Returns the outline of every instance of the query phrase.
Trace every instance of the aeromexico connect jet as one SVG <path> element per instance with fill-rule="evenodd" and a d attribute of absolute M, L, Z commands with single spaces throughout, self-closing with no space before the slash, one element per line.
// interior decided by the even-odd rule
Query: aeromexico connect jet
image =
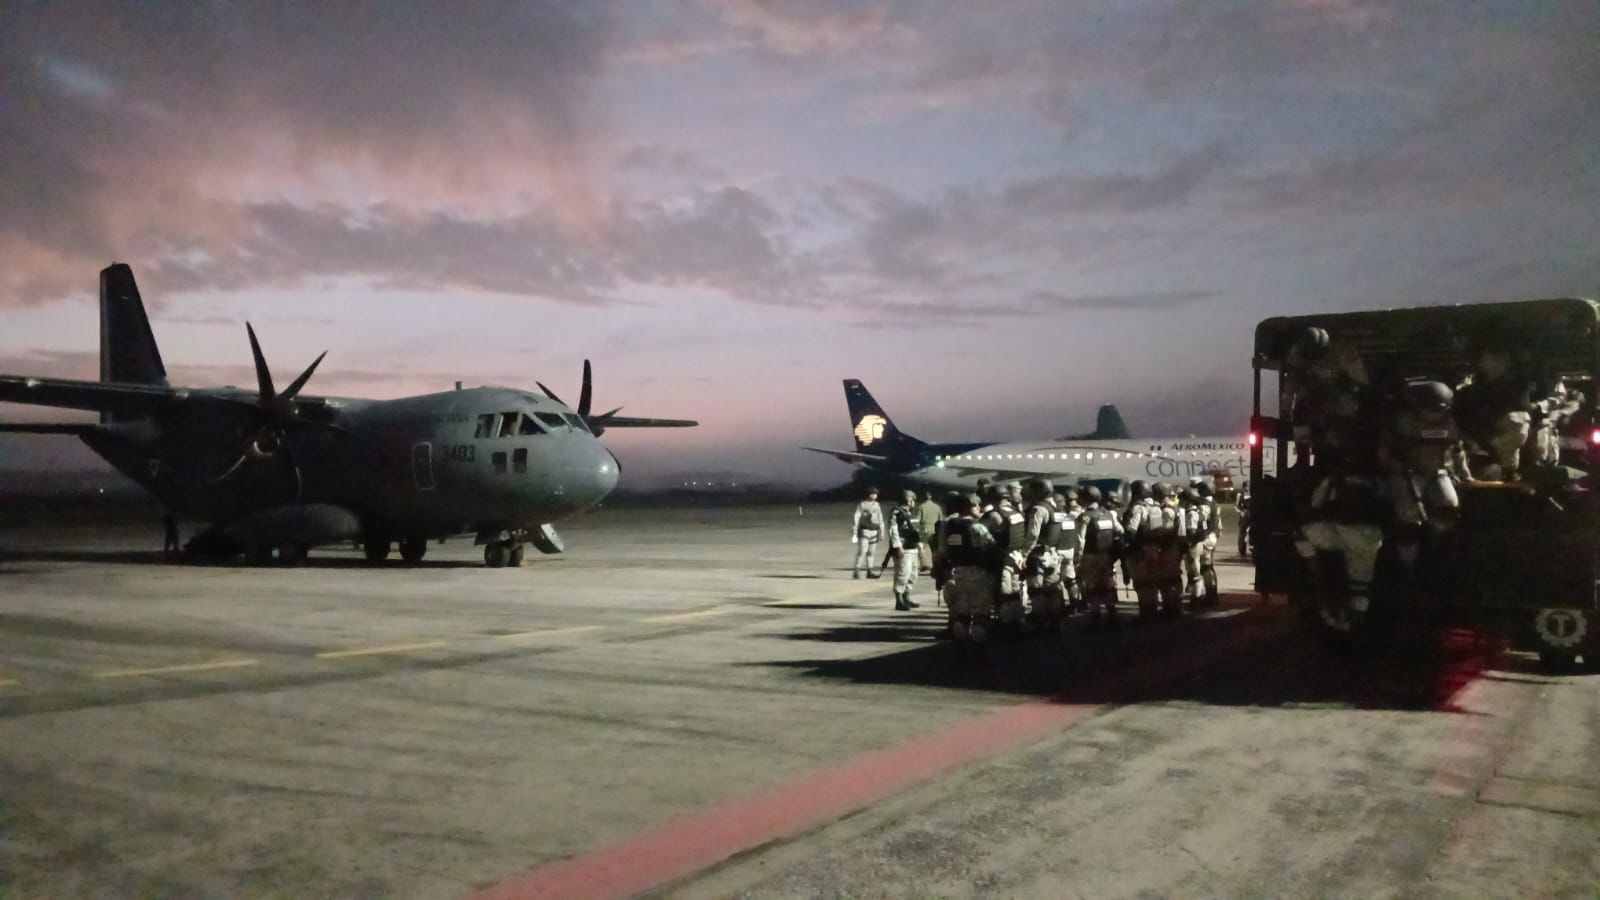
<path fill-rule="evenodd" d="M 971 489 L 981 477 L 994 482 L 1044 476 L 1059 486 L 1087 482 L 1134 481 L 1187 483 L 1189 479 L 1224 471 L 1240 484 L 1249 477 L 1249 438 L 1233 437 L 1179 437 L 1132 439 L 1115 405 L 1101 406 L 1095 431 L 1087 435 L 1030 441 L 943 443 L 928 443 L 900 431 L 860 381 L 848 378 L 843 382 L 855 444 L 855 451 L 803 448 L 826 454 L 894 480 L 950 489 Z"/>
<path fill-rule="evenodd" d="M 489 566 L 520 565 L 526 541 L 548 554 L 563 547 L 549 523 L 596 506 L 617 485 L 620 463 L 596 438 L 609 428 L 694 426 L 694 421 L 619 416 L 619 409 L 591 415 L 591 367 L 586 359 L 579 403 L 573 410 L 540 383 L 541 394 L 501 387 L 483 387 L 388 400 L 323 397 L 301 394 L 323 355 L 280 392 L 276 388 L 252 328 L 247 324 L 258 389 L 170 387 L 131 269 L 115 263 L 100 273 L 100 381 L 0 375 L 0 401 L 99 411 L 99 424 L 4 424 L 0 431 L 76 435 L 108 462 L 154 494 L 169 509 L 212 524 L 189 545 L 192 551 L 243 553 L 253 562 L 299 562 L 312 546 L 358 539 L 374 563 L 387 557 L 395 541 L 404 560 L 420 561 L 429 540 L 473 533 Z"/>

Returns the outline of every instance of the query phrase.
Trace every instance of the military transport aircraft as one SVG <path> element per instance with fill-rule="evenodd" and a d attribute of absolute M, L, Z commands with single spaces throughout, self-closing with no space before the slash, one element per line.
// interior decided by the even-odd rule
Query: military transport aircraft
<path fill-rule="evenodd" d="M 1241 484 L 1249 475 L 1249 437 L 1176 437 L 1132 439 L 1114 405 L 1101 406 L 1094 433 L 1055 439 L 1005 442 L 926 443 L 899 430 L 859 379 L 847 379 L 843 382 L 855 443 L 855 451 L 806 448 L 899 481 L 953 489 L 970 489 L 980 477 L 995 481 L 1043 477 L 1062 483 L 1142 480 L 1178 482 L 1223 471 Z"/>
<path fill-rule="evenodd" d="M 244 555 L 253 562 L 300 562 L 310 547 L 357 539 L 371 562 L 384 561 L 396 541 L 405 561 L 420 561 L 430 539 L 474 533 L 489 567 L 521 565 L 525 542 L 549 554 L 563 548 L 550 522 L 595 507 L 617 484 L 620 463 L 596 438 L 609 428 L 695 426 L 695 421 L 619 416 L 619 408 L 593 415 L 591 369 L 586 359 L 578 406 L 571 409 L 541 383 L 542 395 L 508 388 L 484 387 L 387 400 L 324 397 L 301 394 L 326 352 L 281 391 L 276 387 L 252 327 L 246 325 L 258 382 L 257 389 L 170 387 L 130 266 L 115 263 L 101 272 L 100 382 L 0 375 L 0 401 L 99 411 L 99 424 L 3 424 L 0 431 L 76 435 L 111 464 L 154 494 L 168 509 L 212 523 L 188 549 Z"/>

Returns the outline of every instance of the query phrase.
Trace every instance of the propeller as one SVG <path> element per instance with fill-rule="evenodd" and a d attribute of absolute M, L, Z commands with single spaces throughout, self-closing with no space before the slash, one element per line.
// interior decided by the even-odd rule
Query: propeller
<path fill-rule="evenodd" d="M 212 481 L 222 481 L 238 469 L 250 458 L 265 459 L 282 452 L 294 473 L 298 485 L 301 474 L 284 438 L 287 429 L 314 429 L 343 430 L 333 423 L 308 417 L 294 401 L 326 356 L 326 351 L 318 355 L 310 365 L 280 393 L 275 390 L 274 382 L 253 327 L 247 321 L 247 333 L 252 353 L 258 384 L 258 396 L 252 400 L 237 397 L 233 402 L 250 410 L 258 425 L 257 430 L 240 446 L 234 462 Z"/>
<path fill-rule="evenodd" d="M 575 411 L 584 421 L 595 436 L 604 434 L 606 423 L 623 408 L 620 406 L 599 415 L 591 415 L 593 391 L 592 386 L 592 369 L 590 360 L 585 359 L 583 363 L 583 372 L 579 400 Z M 541 382 L 536 382 L 546 395 L 557 402 L 566 405 L 557 394 Z"/>

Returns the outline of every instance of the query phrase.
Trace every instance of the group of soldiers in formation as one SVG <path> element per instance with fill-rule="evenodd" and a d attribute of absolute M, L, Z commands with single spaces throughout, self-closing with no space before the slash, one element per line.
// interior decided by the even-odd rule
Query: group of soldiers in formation
<path fill-rule="evenodd" d="M 1505 349 L 1486 345 L 1475 354 L 1473 371 L 1451 384 L 1385 371 L 1370 372 L 1358 352 L 1334 342 L 1321 328 L 1309 328 L 1295 339 L 1286 357 L 1280 392 L 1280 409 L 1289 426 L 1294 456 L 1271 493 L 1293 515 L 1295 547 L 1315 585 L 1326 587 L 1341 576 L 1352 624 L 1367 614 L 1379 556 L 1387 545 L 1402 577 L 1416 584 L 1419 558 L 1429 547 L 1440 546 L 1461 513 L 1458 486 L 1476 481 L 1500 482 L 1570 480 L 1584 475 L 1562 464 L 1583 462 L 1592 421 L 1579 393 L 1558 378 L 1537 379 Z"/>
<path fill-rule="evenodd" d="M 871 578 L 872 545 L 885 530 L 895 562 L 894 590 L 897 610 L 916 608 L 911 596 L 918 572 L 918 549 L 931 549 L 931 574 L 949 615 L 949 637 L 982 641 L 991 629 L 1062 628 L 1070 614 L 1087 613 L 1086 631 L 1118 628 L 1116 564 L 1137 597 L 1138 621 L 1181 614 L 1185 597 L 1193 610 L 1219 604 L 1214 558 L 1221 531 L 1220 510 L 1210 483 L 1198 479 L 1185 489 L 1162 483 L 1132 482 L 1128 506 L 1119 510 L 1095 485 L 1082 485 L 1072 497 L 1056 491 L 1050 481 L 1037 478 L 1020 483 L 978 483 L 978 493 L 947 493 L 933 533 L 918 525 L 916 492 L 905 491 L 884 527 L 874 488 L 854 512 L 853 539 L 857 544 L 856 577 L 865 563 Z"/>

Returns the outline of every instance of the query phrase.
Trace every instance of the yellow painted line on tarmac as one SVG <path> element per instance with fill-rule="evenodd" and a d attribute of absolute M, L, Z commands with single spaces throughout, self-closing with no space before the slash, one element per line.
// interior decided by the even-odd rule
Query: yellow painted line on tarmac
<path fill-rule="evenodd" d="M 315 658 L 324 659 L 332 659 L 383 654 L 400 653 L 446 646 L 447 641 L 428 641 L 423 642 L 356 648 L 317 653 Z"/>
<path fill-rule="evenodd" d="M 248 667 L 259 665 L 259 661 L 255 659 L 229 659 L 199 663 L 183 664 L 159 667 L 116 670 L 93 673 L 93 677 L 99 679 L 113 679 L 154 675 L 187 673 Z"/>
<path fill-rule="evenodd" d="M 496 635 L 494 639 L 505 640 L 545 637 L 563 636 L 589 632 L 602 629 L 606 626 L 599 625 L 586 625 L 569 627 L 535 630 Z"/>
<path fill-rule="evenodd" d="M 726 607 L 717 607 L 692 612 L 661 615 L 645 618 L 640 621 L 647 623 L 666 623 L 692 620 L 711 617 L 724 614 L 732 610 Z"/>

